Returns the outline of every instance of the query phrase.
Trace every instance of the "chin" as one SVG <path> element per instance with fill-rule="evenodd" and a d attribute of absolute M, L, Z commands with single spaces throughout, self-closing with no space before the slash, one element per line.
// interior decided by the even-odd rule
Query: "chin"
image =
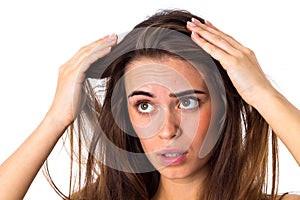
<path fill-rule="evenodd" d="M 190 177 L 191 175 L 197 173 L 193 170 L 189 169 L 189 167 L 185 166 L 178 167 L 178 166 L 170 166 L 163 168 L 159 170 L 159 173 L 166 178 L 171 179 L 184 179 Z"/>
<path fill-rule="evenodd" d="M 185 180 L 191 180 L 193 179 L 202 177 L 202 178 L 206 176 L 209 170 L 208 161 L 207 163 L 207 158 L 203 159 L 199 159 L 195 164 L 195 162 L 191 163 L 187 163 L 187 162 L 180 164 L 182 165 L 167 166 L 158 170 L 161 175 L 162 176 L 168 179 L 173 180 L 180 180 L 178 179 Z"/>

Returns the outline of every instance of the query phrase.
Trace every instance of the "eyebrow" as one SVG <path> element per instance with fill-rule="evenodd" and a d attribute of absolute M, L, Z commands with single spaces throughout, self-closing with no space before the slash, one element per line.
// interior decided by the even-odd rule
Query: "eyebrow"
<path fill-rule="evenodd" d="M 188 90 L 184 91 L 176 93 L 172 93 L 168 96 L 172 97 L 176 97 L 176 98 L 192 94 L 207 94 L 203 91 L 199 90 Z M 147 96 L 153 98 L 154 98 L 156 97 L 152 94 L 148 92 L 142 91 L 134 91 L 128 95 L 128 99 L 129 98 L 133 96 L 140 95 Z"/>
<path fill-rule="evenodd" d="M 128 99 L 129 98 L 133 96 L 140 95 L 147 96 L 153 98 L 154 98 L 154 95 L 148 92 L 142 91 L 134 91 L 128 95 Z"/>
<path fill-rule="evenodd" d="M 168 96 L 172 97 L 176 97 L 176 98 L 192 94 L 207 94 L 203 91 L 199 90 L 188 90 L 184 91 L 176 93 L 172 93 Z"/>

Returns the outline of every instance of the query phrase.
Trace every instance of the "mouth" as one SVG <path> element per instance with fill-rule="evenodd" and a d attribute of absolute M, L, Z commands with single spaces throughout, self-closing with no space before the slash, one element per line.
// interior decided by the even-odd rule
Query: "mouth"
<path fill-rule="evenodd" d="M 186 157 L 187 153 L 187 151 L 183 151 L 178 149 L 171 148 L 173 149 L 166 149 L 161 151 L 157 154 L 160 162 L 164 165 L 167 166 L 171 166 L 178 165 L 183 163 Z"/>
<path fill-rule="evenodd" d="M 184 153 L 165 153 L 167 154 L 162 154 L 160 155 L 168 158 L 173 158 L 178 157 Z"/>

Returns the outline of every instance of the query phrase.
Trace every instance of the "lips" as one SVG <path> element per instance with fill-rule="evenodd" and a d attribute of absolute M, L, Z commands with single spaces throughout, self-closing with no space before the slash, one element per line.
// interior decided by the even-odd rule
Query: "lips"
<path fill-rule="evenodd" d="M 175 148 L 169 148 L 161 151 L 157 154 L 160 162 L 164 165 L 170 166 L 177 165 L 181 164 L 185 159 L 186 157 L 187 151 L 185 151 Z"/>

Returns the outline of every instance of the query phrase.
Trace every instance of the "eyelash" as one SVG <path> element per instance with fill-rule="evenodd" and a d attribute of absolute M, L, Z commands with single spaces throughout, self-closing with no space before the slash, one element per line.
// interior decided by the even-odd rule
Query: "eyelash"
<path fill-rule="evenodd" d="M 142 112 L 139 110 L 139 106 L 144 103 L 145 104 L 149 104 L 153 106 L 155 105 L 152 105 L 149 101 L 143 100 L 136 102 L 134 105 L 138 113 L 142 115 L 147 115 L 150 113 L 146 112 Z"/>
<path fill-rule="evenodd" d="M 177 108 L 187 111 L 192 111 L 196 110 L 200 107 L 202 103 L 201 99 L 198 98 L 193 96 L 186 96 L 188 97 L 183 97 L 178 99 Z M 150 103 L 150 101 L 146 100 L 141 100 L 137 102 L 134 105 L 138 113 L 142 115 L 146 115 L 151 114 L 149 113 L 153 111 L 147 112 L 141 112 L 139 109 L 141 105 L 141 104 L 145 103 L 143 104 L 150 104 L 155 110 L 155 105 Z M 192 100 L 197 102 L 197 105 L 195 107 L 188 109 L 180 108 L 180 104 L 185 100 Z"/>
<path fill-rule="evenodd" d="M 190 100 L 196 101 L 197 105 L 192 108 L 184 109 L 182 110 L 188 111 L 192 111 L 196 110 L 200 107 L 202 102 L 201 103 L 201 99 L 198 98 L 193 96 L 186 96 L 188 97 L 183 97 L 179 99 L 178 107 L 179 107 L 181 103 L 185 100 L 187 100 L 192 101 Z"/>

